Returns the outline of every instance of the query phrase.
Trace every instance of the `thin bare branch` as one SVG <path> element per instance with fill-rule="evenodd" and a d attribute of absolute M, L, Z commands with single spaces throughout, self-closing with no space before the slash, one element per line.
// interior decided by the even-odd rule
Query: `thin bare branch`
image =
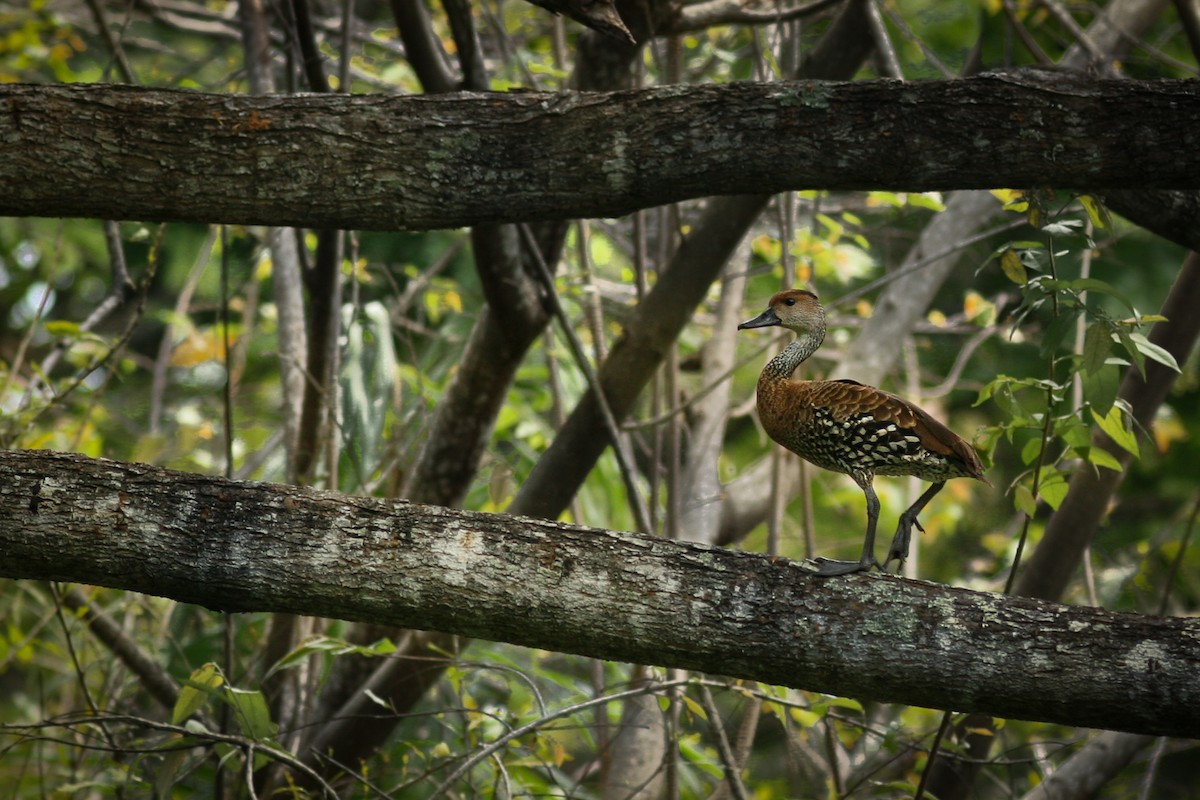
<path fill-rule="evenodd" d="M 664 32 L 675 34 L 697 31 L 720 25 L 738 24 L 751 25 L 775 24 L 807 18 L 839 5 L 845 0 L 816 0 L 788 8 L 760 9 L 751 8 L 752 3 L 741 0 L 708 0 L 684 5 L 675 21 L 670 24 Z"/>

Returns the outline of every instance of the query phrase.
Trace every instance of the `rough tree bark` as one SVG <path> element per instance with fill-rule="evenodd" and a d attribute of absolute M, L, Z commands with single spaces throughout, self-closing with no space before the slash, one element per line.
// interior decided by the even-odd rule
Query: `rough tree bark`
<path fill-rule="evenodd" d="M 0 86 L 0 215 L 65 216 L 366 229 L 430 229 L 491 222 L 621 216 L 637 209 L 713 194 L 761 194 L 801 188 L 939 190 L 1004 186 L 1142 190 L 1200 188 L 1200 82 L 1095 80 L 1066 73 L 1021 72 L 945 82 L 907 83 L 898 81 L 745 83 L 664 87 L 608 93 L 465 94 L 411 97 L 375 95 L 237 96 L 113 86 Z"/>
<path fill-rule="evenodd" d="M 663 539 L 535 520 L 346 496 L 297 487 L 229 481 L 139 465 L 45 452 L 10 452 L 0 455 L 1 576 L 91 583 L 166 596 L 229 611 L 280 611 L 434 629 L 617 660 L 681 667 L 848 696 L 1139 733 L 1190 736 L 1200 734 L 1200 690 L 1193 678 L 1200 665 L 1200 620 L 1125 614 L 980 593 L 880 575 L 820 580 L 795 562 Z"/>

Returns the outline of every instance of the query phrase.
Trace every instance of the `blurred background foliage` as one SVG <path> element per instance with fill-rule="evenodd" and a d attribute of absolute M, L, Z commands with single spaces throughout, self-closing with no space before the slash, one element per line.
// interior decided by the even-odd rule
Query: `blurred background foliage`
<path fill-rule="evenodd" d="M 260 228 L 120 222 L 120 241 L 137 301 L 90 329 L 81 325 L 115 288 L 103 223 L 96 220 L 0 219 L 0 447 L 62 450 L 258 480 L 287 478 L 271 256 Z M 1023 524 L 1033 544 L 1073 470 L 1108 467 L 1088 464 L 1093 400 L 1109 391 L 1084 365 L 1087 327 L 1108 320 L 1136 332 L 1138 316 L 1156 314 L 1186 255 L 1183 249 L 1061 193 L 1037 197 L 997 191 L 993 232 L 963 243 L 958 266 L 913 334 L 887 387 L 920 402 L 981 449 L 993 486 L 952 482 L 923 515 L 918 574 L 948 584 L 1000 591 Z M 7 581 L 0 585 L 0 721 L 21 726 L 0 728 L 0 797 L 184 797 L 244 793 L 236 746 L 202 746 L 201 723 L 287 750 L 261 705 L 267 617 L 245 614 L 229 625 L 216 614 L 151 597 L 85 587 L 86 598 L 193 693 L 169 731 L 130 722 L 89 722 L 99 713 L 169 721 L 141 689 L 140 679 L 84 628 L 82 606 L 63 586 Z M 602 796 L 623 704 L 588 702 L 645 684 L 626 666 L 478 641 L 459 651 L 432 690 L 405 715 L 386 746 L 342 790 L 347 797 Z M 316 480 L 344 492 L 396 496 L 485 302 L 467 232 L 351 233 L 344 255 L 336 455 Z M 716 709 L 733 744 L 744 749 L 743 790 L 752 797 L 911 797 L 941 713 L 653 670 L 672 748 L 663 769 L 674 797 L 710 797 L 728 793 L 712 715 Z M 122 58 L 139 85 L 235 92 L 247 91 L 234 2 L 36 0 L 0 5 L 0 82 L 115 82 Z M 761 219 L 728 269 L 746 272 L 744 316 L 755 315 L 790 276 L 819 290 L 833 324 L 814 368 L 820 372 L 873 313 L 873 298 L 944 201 L 938 194 L 807 192 L 781 200 Z M 1200 389 L 1195 358 L 1187 360 L 1091 550 L 1089 578 L 1072 586 L 1067 600 L 1152 613 L 1194 613 L 1200 602 L 1200 554 L 1186 548 L 1199 497 Z M 994 68 L 1035 62 L 1014 32 L 1014 18 L 1044 52 L 1057 55 L 1075 39 L 1060 11 L 1087 25 L 1095 10 L 1055 3 L 886 0 L 878 4 L 907 78 L 945 78 L 977 63 Z M 537 339 L 516 373 L 464 506 L 503 512 L 587 384 L 557 330 Z M 556 278 L 557 294 L 588 353 L 598 357 L 618 338 L 648 280 L 630 218 L 572 227 Z M 638 67 L 641 84 L 775 79 L 826 30 L 828 13 L 790 26 L 721 24 L 651 43 Z M 518 0 L 486 1 L 473 7 L 494 89 L 567 89 L 578 26 Z M 804 558 L 800 521 L 811 514 L 821 554 L 856 553 L 863 514 L 861 493 L 848 479 L 812 470 L 812 491 L 789 498 L 777 546 L 763 524 L 735 546 Z M 1010 721 L 1000 725 L 977 797 L 1021 797 L 1079 747 L 1087 732 Z M 710 388 L 696 364 L 705 348 L 734 332 L 716 327 L 719 285 L 677 342 L 672 364 L 629 421 L 644 443 L 681 433 L 662 413 Z M 386 2 L 357 0 L 349 66 L 351 92 L 420 92 Z M 730 483 L 771 450 L 750 404 L 766 340 L 740 340 L 720 473 Z M 1106 787 L 1104 797 L 1200 797 L 1193 743 L 1162 743 Z M 1196 77 L 1195 59 L 1169 7 L 1120 68 L 1130 78 Z M 566 518 L 601 528 L 636 528 L 616 461 L 608 452 L 593 471 Z M 280 668 L 307 669 L 314 685 L 348 652 L 384 659 L 393 646 L 354 651 L 340 642 L 346 624 L 330 620 Z M 340 3 L 316 2 L 325 57 L 338 60 Z M 908 480 L 877 482 L 886 522 L 916 497 Z M 544 720 L 441 788 L 464 758 L 537 719 Z M 641 476 L 658 525 L 665 526 L 670 490 L 653 470 Z M 1139 357 L 1108 334 L 1111 376 Z M 455 46 L 440 6 L 433 6 L 433 27 L 448 53 Z M 1069 308 L 1080 287 L 1054 285 L 1093 280 L 1087 300 Z M 315 236 L 298 240 L 307 260 L 315 259 Z M 1049 442 L 1040 435 L 1047 412 L 1056 420 Z M 225 431 L 230 431 L 234 460 L 225 464 Z M 1129 433 L 1129 419 L 1117 413 L 1114 429 Z M 1039 452 L 1046 467 L 1032 485 Z M 640 225 L 665 226 L 653 213 Z"/>

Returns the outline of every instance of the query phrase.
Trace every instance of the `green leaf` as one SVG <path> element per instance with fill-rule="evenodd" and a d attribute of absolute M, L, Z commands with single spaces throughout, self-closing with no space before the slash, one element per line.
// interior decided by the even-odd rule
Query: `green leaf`
<path fill-rule="evenodd" d="M 1118 327 L 1117 331 L 1118 339 L 1124 348 L 1143 379 L 1145 378 L 1145 355 L 1141 352 L 1136 343 L 1132 340 L 1131 332 L 1122 327 Z"/>
<path fill-rule="evenodd" d="M 365 657 L 384 656 L 395 652 L 396 646 L 389 639 L 385 638 L 369 646 L 354 645 L 342 639 L 325 636 L 315 636 L 306 640 L 274 664 L 264 675 L 264 679 L 278 672 L 298 666 L 311 656 L 318 654 L 342 655 L 353 654 Z"/>
<path fill-rule="evenodd" d="M 1089 427 L 1073 413 L 1057 416 L 1054 420 L 1052 431 L 1053 435 L 1064 440 L 1069 446 L 1086 446 L 1090 445 Z"/>
<path fill-rule="evenodd" d="M 1029 465 L 1035 462 L 1042 448 L 1042 442 L 1040 437 L 1033 438 L 1026 442 L 1022 449 L 1021 457 L 1024 464 Z"/>
<path fill-rule="evenodd" d="M 1132 332 L 1129 336 L 1139 351 L 1149 358 L 1179 373 L 1180 369 L 1176 360 L 1170 352 L 1151 342 L 1141 332 Z"/>
<path fill-rule="evenodd" d="M 1067 495 L 1068 489 L 1068 484 L 1063 473 L 1056 470 L 1045 470 L 1042 474 L 1039 486 L 1039 497 L 1047 503 L 1052 509 L 1057 510 Z"/>
<path fill-rule="evenodd" d="M 172 797 L 170 789 L 174 786 L 177 777 L 188 757 L 189 753 L 187 749 L 169 749 L 164 753 L 162 761 L 154 773 L 153 783 L 156 797 Z M 182 741 L 182 737 L 175 742 Z"/>
<path fill-rule="evenodd" d="M 236 722 L 244 735 L 256 741 L 272 741 L 278 730 L 278 726 L 271 721 L 269 708 L 261 691 L 236 689 L 232 687 L 226 687 L 226 699 L 234 709 Z"/>
<path fill-rule="evenodd" d="M 1063 290 L 1075 293 L 1090 292 L 1103 294 L 1112 297 L 1120 302 L 1132 312 L 1134 308 L 1132 303 L 1128 296 L 1106 281 L 1094 278 L 1081 278 L 1072 280 L 1066 280 L 1050 279 L 1045 281 L 1045 286 L 1050 289 L 1058 291 Z"/>
<path fill-rule="evenodd" d="M 172 712 L 172 724 L 179 725 L 202 707 L 224 682 L 224 678 L 216 664 L 209 662 L 193 671 L 182 687 Z"/>
<path fill-rule="evenodd" d="M 1078 232 L 1078 229 L 1082 227 L 1083 223 L 1077 220 L 1066 219 L 1048 223 L 1041 229 L 1044 233 L 1053 236 L 1067 236 Z"/>
<path fill-rule="evenodd" d="M 1112 346 L 1112 335 L 1107 325 L 1101 322 L 1093 322 L 1086 331 L 1083 350 L 1083 369 L 1089 375 L 1093 374 L 1103 367 Z"/>
<path fill-rule="evenodd" d="M 1083 378 L 1083 393 L 1085 401 L 1096 411 L 1101 414 L 1107 414 L 1116 400 L 1119 389 L 1121 377 L 1121 371 L 1118 365 L 1107 362 L 1101 369 L 1090 375 L 1085 374 Z"/>
<path fill-rule="evenodd" d="M 1057 350 L 1068 334 L 1074 331 L 1077 318 L 1072 314 L 1061 314 L 1053 319 L 1047 327 L 1042 337 L 1040 352 L 1043 359 L 1051 357 Z"/>
<path fill-rule="evenodd" d="M 1006 379 L 1002 382 L 998 381 L 994 382 L 995 387 L 991 396 L 997 406 L 1010 418 L 1016 418 L 1024 416 L 1025 410 L 1016 399 L 1012 389 L 1013 383 L 1011 379 Z"/>
<path fill-rule="evenodd" d="M 1036 512 L 1036 502 L 1029 488 L 1022 484 L 1017 486 L 1014 491 L 1014 505 L 1016 509 L 1030 517 L 1034 516 Z"/>
<path fill-rule="evenodd" d="M 1098 447 L 1087 448 L 1086 457 L 1091 464 L 1118 472 L 1122 471 L 1123 467 L 1119 460 L 1104 448 Z"/>
<path fill-rule="evenodd" d="M 1008 249 L 1000 256 L 1000 265 L 1004 275 L 1017 285 L 1025 285 L 1027 281 L 1027 273 L 1025 267 L 1017 253 L 1012 249 Z"/>
<path fill-rule="evenodd" d="M 1112 441 L 1136 457 L 1139 457 L 1139 447 L 1136 435 L 1131 428 L 1128 421 L 1128 417 L 1120 404 L 1114 404 L 1107 414 L 1101 416 L 1094 408 L 1091 413 L 1096 422 Z"/>

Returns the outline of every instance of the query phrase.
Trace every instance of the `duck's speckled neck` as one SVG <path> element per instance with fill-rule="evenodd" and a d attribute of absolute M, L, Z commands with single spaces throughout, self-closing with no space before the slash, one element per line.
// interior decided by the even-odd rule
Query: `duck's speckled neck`
<path fill-rule="evenodd" d="M 820 346 L 824 337 L 824 329 L 803 332 L 780 353 L 769 361 L 760 376 L 760 384 L 764 382 L 770 382 L 789 379 L 799 365 L 809 358 Z"/>

